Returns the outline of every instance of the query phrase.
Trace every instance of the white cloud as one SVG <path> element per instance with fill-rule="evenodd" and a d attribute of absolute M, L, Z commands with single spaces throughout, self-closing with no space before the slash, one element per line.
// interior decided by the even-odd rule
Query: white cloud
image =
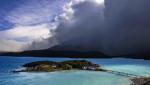
<path fill-rule="evenodd" d="M 103 4 L 104 2 L 104 0 L 93 0 L 98 4 Z"/>
<path fill-rule="evenodd" d="M 30 26 L 17 26 L 11 29 L 3 31 L 0 31 L 0 34 L 3 36 L 0 36 L 0 38 L 7 39 L 21 40 L 22 41 L 23 40 L 25 42 L 37 40 L 41 38 L 47 38 L 51 36 L 51 34 L 49 28 L 47 24 L 40 24 L 42 25 Z"/>
<path fill-rule="evenodd" d="M 11 23 L 15 26 L 7 30 L 0 31 L 0 40 L 4 39 L 5 41 L 5 43 L 1 43 L 4 41 L 0 41 L 0 47 L 1 47 L 5 48 L 4 51 L 11 51 L 11 50 L 14 51 L 13 49 L 9 49 L 9 47 L 15 46 L 12 48 L 19 50 L 19 49 L 22 50 L 22 48 L 21 42 L 28 44 L 28 46 L 26 45 L 22 47 L 27 49 L 28 49 L 30 45 L 30 43 L 35 42 L 39 43 L 41 45 L 35 45 L 38 47 L 32 46 L 35 48 L 40 49 L 40 48 L 48 47 L 48 41 L 47 37 L 48 38 L 53 36 L 51 35 L 53 35 L 51 31 L 55 29 L 57 27 L 57 23 L 51 23 L 51 22 L 54 18 L 56 16 L 61 12 L 62 8 L 63 5 L 61 5 L 64 0 L 60 1 L 50 0 L 28 0 L 21 4 L 20 5 L 9 12 L 8 11 L 8 15 L 4 19 Z M 15 42 L 15 44 L 11 43 L 11 42 L 9 43 L 10 40 L 14 42 Z M 2 51 L 4 50 L 1 48 L 0 49 L 0 51 Z M 47 46 L 44 46 L 42 47 L 42 45 L 47 45 Z M 19 43 L 16 43 L 17 41 Z M 46 43 L 45 41 L 46 40 Z M 10 46 L 11 45 L 13 46 Z"/>
<path fill-rule="evenodd" d="M 14 41 L 15 40 L 8 40 L 0 39 L 0 52 L 11 52 L 22 51 L 26 48 L 23 48 L 27 46 L 25 46 L 26 44 Z"/>
<path fill-rule="evenodd" d="M 29 25 L 42 23 L 51 22 L 51 19 L 52 21 L 54 17 L 57 16 L 58 13 L 60 13 L 61 9 L 62 4 L 61 6 L 62 1 L 58 1 L 46 0 L 32 0 L 28 1 L 26 3 L 26 1 L 22 4 L 21 4 L 16 8 L 14 10 L 10 11 L 8 15 L 5 19 L 12 23 L 22 25 Z"/>

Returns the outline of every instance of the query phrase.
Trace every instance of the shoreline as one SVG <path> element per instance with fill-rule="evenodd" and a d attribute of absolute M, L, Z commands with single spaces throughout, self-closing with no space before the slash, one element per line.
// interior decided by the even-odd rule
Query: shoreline
<path fill-rule="evenodd" d="M 10 57 L 14 58 L 12 57 L 16 58 L 20 57 L 21 58 L 63 58 L 61 59 L 65 58 L 78 59 L 134 59 L 147 60 L 149 61 L 150 59 L 138 58 L 124 57 L 119 57 L 121 56 L 115 57 L 116 56 L 112 57 L 104 57 L 106 56 L 102 57 L 71 57 L 61 56 L 63 57 L 57 56 L 46 56 L 48 57 L 44 56 L 45 57 L 41 56 L 17 56 L 7 55 L 3 55 L 5 56 L 0 55 L 0 59 L 2 57 Z"/>
<path fill-rule="evenodd" d="M 98 51 L 80 51 L 64 50 L 34 50 L 32 51 L 16 52 L 8 52 L 0 53 L 0 56 L 9 56 L 20 57 L 18 56 L 28 57 L 32 56 L 33 57 L 45 57 L 52 58 L 50 57 L 61 58 L 98 58 L 96 59 L 101 58 L 124 58 L 139 59 L 150 60 L 149 54 L 134 54 L 118 55 L 112 55 L 114 56 L 106 54 L 105 54 Z"/>

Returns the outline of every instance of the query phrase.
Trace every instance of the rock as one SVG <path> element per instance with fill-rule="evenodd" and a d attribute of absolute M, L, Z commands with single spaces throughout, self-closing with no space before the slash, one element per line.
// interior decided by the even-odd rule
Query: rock
<path fill-rule="evenodd" d="M 143 78 L 134 78 L 130 80 L 133 82 L 131 85 L 150 85 L 150 77 L 147 77 Z"/>

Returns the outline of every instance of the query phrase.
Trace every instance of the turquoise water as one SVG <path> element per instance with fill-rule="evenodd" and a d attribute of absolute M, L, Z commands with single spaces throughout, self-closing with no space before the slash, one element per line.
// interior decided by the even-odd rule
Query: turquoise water
<path fill-rule="evenodd" d="M 16 73 L 18 74 L 10 73 L 12 70 L 19 67 L 25 63 L 32 62 L 32 61 L 47 60 L 60 61 L 67 60 L 71 60 L 73 59 L 65 58 L 45 58 L 19 57 L 0 57 L 0 85 L 130 85 L 131 81 L 130 82 L 129 78 L 112 74 L 103 72 L 82 71 L 72 70 L 74 71 L 63 71 L 59 72 L 43 73 Z M 129 59 L 116 58 L 112 59 L 85 59 L 91 61 L 100 65 L 104 68 L 112 70 L 117 71 L 123 72 L 130 73 L 143 76 L 150 76 L 150 61 L 145 60 Z"/>

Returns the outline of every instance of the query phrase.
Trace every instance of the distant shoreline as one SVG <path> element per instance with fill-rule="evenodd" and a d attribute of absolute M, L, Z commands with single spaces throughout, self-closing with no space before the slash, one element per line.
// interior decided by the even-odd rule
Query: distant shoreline
<path fill-rule="evenodd" d="M 148 55 L 127 55 L 121 56 L 123 55 L 113 56 L 109 56 L 97 51 L 85 51 L 87 52 L 81 51 L 62 51 L 56 50 L 58 51 L 50 50 L 33 50 L 35 51 L 31 51 L 17 52 L 12 52 L 0 53 L 0 56 L 7 56 L 16 57 L 20 56 L 25 57 L 39 57 L 54 58 L 52 57 L 59 58 L 126 58 L 135 59 L 139 59 L 150 60 L 150 56 Z"/>
<path fill-rule="evenodd" d="M 79 58 L 87 59 L 85 58 L 90 59 L 107 59 L 120 58 L 133 59 L 137 59 L 150 60 L 150 59 L 137 58 L 127 57 L 115 57 L 105 56 L 101 57 L 103 56 L 99 57 L 93 57 L 95 56 L 91 57 L 73 57 L 59 56 L 37 56 L 23 55 L 16 55 L 18 56 L 10 55 L 0 55 L 0 59 L 2 57 L 26 57 L 39 58 L 74 58 L 81 59 Z"/>

